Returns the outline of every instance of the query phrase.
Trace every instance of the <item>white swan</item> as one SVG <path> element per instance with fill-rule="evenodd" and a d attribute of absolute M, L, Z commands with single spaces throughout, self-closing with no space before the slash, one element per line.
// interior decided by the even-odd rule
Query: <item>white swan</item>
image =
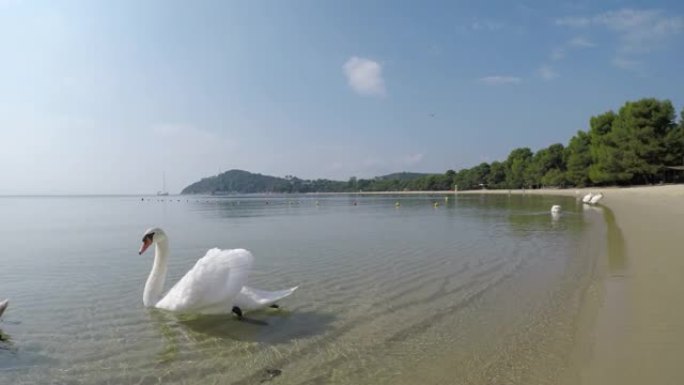
<path fill-rule="evenodd" d="M 601 193 L 599 193 L 592 196 L 589 202 L 591 204 L 595 204 L 599 202 L 603 197 L 604 195 Z"/>
<path fill-rule="evenodd" d="M 155 256 L 153 266 L 144 288 L 143 302 L 146 307 L 154 307 L 176 312 L 190 312 L 204 314 L 221 314 L 233 312 L 241 319 L 242 312 L 268 307 L 278 307 L 275 303 L 293 293 L 297 287 L 276 291 L 262 291 L 245 286 L 253 260 L 252 254 L 245 249 L 222 250 L 214 248 L 209 251 L 161 298 L 167 271 L 168 237 L 161 228 L 153 228 L 145 231 L 139 253 L 143 254 L 150 245 L 155 244 Z"/>
<path fill-rule="evenodd" d="M 551 213 L 556 215 L 560 214 L 561 210 L 561 206 L 559 205 L 553 205 L 551 209 Z"/>
<path fill-rule="evenodd" d="M 0 316 L 2 316 L 2 315 L 7 308 L 9 303 L 9 300 L 7 299 L 0 301 Z"/>
<path fill-rule="evenodd" d="M 592 194 L 591 192 L 587 194 L 582 198 L 582 202 L 585 203 L 589 203 L 593 196 L 593 192 Z"/>

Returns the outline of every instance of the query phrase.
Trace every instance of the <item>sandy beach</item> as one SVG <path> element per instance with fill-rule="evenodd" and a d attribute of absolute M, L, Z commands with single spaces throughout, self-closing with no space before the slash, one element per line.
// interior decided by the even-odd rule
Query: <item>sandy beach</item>
<path fill-rule="evenodd" d="M 680 244 L 684 222 L 684 184 L 627 188 L 604 188 L 553 190 L 511 190 L 510 194 L 536 194 L 582 196 L 588 192 L 602 192 L 606 195 L 599 205 L 609 209 L 605 211 L 606 222 L 614 221 L 613 231 L 608 233 L 606 260 L 601 262 L 605 268 L 597 287 L 590 289 L 596 310 L 586 330 L 580 330 L 585 345 L 579 358 L 579 373 L 573 382 L 585 384 L 684 384 L 684 303 L 684 255 Z M 508 189 L 483 191 L 459 192 L 459 194 L 494 194 L 509 193 Z"/>

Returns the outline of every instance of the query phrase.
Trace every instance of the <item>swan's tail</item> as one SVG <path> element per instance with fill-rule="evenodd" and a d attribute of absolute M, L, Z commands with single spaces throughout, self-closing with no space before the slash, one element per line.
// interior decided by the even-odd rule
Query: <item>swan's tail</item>
<path fill-rule="evenodd" d="M 268 307 L 285 298 L 292 294 L 299 286 L 296 286 L 288 289 L 273 291 L 268 291 L 256 289 L 244 285 L 241 291 L 234 300 L 234 305 L 239 307 L 243 311 L 255 310 Z"/>

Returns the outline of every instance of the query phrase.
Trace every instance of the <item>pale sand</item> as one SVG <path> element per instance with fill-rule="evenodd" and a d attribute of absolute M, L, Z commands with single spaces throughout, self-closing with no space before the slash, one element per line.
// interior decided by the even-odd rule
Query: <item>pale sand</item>
<path fill-rule="evenodd" d="M 583 196 L 587 191 L 602 192 L 606 195 L 600 203 L 611 210 L 605 212 L 607 221 L 615 220 L 614 233 L 608 233 L 608 252 L 605 275 L 600 284 L 597 306 L 599 311 L 592 319 L 592 330 L 585 331 L 588 347 L 579 359 L 580 372 L 573 382 L 592 385 L 669 384 L 684 384 L 684 246 L 684 184 L 627 188 L 596 188 L 588 189 L 511 191 L 512 194 L 538 194 Z M 458 194 L 501 194 L 509 191 L 484 191 L 460 192 Z"/>

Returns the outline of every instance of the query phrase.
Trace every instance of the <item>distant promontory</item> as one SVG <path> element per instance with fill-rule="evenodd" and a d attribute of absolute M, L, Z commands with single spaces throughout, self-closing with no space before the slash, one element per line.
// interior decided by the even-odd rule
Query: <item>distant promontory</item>
<path fill-rule="evenodd" d="M 360 190 L 365 191 L 398 191 L 406 189 L 424 189 L 416 183 L 433 174 L 401 172 L 368 179 L 358 179 L 353 177 L 346 181 L 337 181 L 325 179 L 306 180 L 292 176 L 278 177 L 253 173 L 247 171 L 233 169 L 214 176 L 205 178 L 186 187 L 182 190 L 181 194 L 228 194 L 237 193 L 241 194 L 252 193 L 299 193 L 322 192 L 355 192 Z M 445 189 L 449 189 L 449 185 L 444 185 Z"/>

